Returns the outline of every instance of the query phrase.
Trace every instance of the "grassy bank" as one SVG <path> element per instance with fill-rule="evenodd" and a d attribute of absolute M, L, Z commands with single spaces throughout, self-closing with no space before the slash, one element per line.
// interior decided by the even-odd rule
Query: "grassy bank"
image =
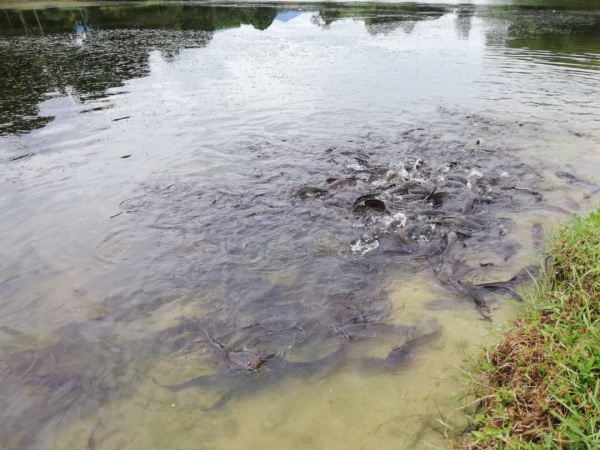
<path fill-rule="evenodd" d="M 600 211 L 585 218 L 577 218 L 571 225 L 560 231 L 550 244 L 549 252 L 550 258 L 546 277 L 530 297 L 530 302 L 500 336 L 500 342 L 486 351 L 473 376 L 481 400 L 472 439 L 460 445 L 461 449 L 600 449 Z"/>

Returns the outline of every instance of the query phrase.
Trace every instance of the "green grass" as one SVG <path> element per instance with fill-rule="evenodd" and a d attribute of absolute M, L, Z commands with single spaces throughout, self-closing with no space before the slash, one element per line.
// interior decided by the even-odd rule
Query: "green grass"
<path fill-rule="evenodd" d="M 471 437 L 457 446 L 463 449 L 600 449 L 600 211 L 583 218 L 577 218 L 554 237 L 550 243 L 546 277 L 541 280 L 517 318 L 509 324 L 500 336 L 500 342 L 485 351 L 471 376 L 480 400 Z"/>

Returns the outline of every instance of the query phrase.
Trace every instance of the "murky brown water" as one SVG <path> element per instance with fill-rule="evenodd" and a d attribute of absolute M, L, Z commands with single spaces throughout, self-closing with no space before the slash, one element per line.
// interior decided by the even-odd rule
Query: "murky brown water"
<path fill-rule="evenodd" d="M 528 4 L 426 5 L 119 5 L 5 9 L 0 11 L 0 337 L 1 448 L 72 449 L 263 449 L 403 449 L 445 447 L 448 435 L 463 430 L 467 422 L 456 400 L 466 388 L 456 380 L 463 357 L 475 351 L 492 329 L 514 314 L 514 303 L 477 284 L 506 280 L 541 258 L 543 233 L 597 205 L 600 101 L 600 6 L 593 1 L 564 4 L 532 1 Z M 175 392 L 167 388 L 193 379 L 197 386 Z"/>

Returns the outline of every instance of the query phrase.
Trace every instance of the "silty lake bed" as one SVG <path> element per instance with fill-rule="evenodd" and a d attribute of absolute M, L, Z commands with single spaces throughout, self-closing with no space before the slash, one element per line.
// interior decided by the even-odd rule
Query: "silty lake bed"
<path fill-rule="evenodd" d="M 494 329 L 512 316 L 543 259 L 545 236 L 575 213 L 583 214 L 598 204 L 600 129 L 600 4 L 596 2 L 529 2 L 468 4 L 195 4 L 189 3 L 3 4 L 0 13 L 0 392 L 0 447 L 8 449 L 224 449 L 293 448 L 298 449 L 445 448 L 448 437 L 467 429 L 468 418 L 457 399 L 468 387 L 457 380 L 464 357 L 474 353 Z"/>

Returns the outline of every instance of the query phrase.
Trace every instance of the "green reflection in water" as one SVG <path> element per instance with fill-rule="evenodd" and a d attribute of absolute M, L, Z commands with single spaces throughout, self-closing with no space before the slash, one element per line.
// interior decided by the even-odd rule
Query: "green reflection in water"
<path fill-rule="evenodd" d="M 543 63 L 566 67 L 593 70 L 600 68 L 600 14 L 585 11 L 527 10 L 517 10 L 510 8 L 497 8 L 488 12 L 486 16 L 491 19 L 496 19 L 508 25 L 507 40 L 502 40 L 501 44 L 511 49 L 523 49 L 527 51 L 520 54 L 520 58 L 533 59 Z M 494 45 L 494 36 L 489 34 L 488 44 Z"/>
<path fill-rule="evenodd" d="M 39 117 L 39 104 L 53 95 L 70 95 L 79 102 L 106 97 L 110 89 L 120 87 L 127 80 L 146 76 L 149 71 L 149 53 L 158 49 L 168 61 L 183 49 L 206 46 L 211 40 L 215 31 L 236 28 L 246 24 L 258 30 L 266 30 L 280 13 L 299 12 L 300 5 L 229 6 L 170 4 L 149 4 L 53 8 L 22 10 L 3 9 L 0 14 L 0 76 L 4 82 L 0 87 L 0 134 L 21 134 L 45 126 L 53 117 Z M 600 14 L 587 11 L 598 6 L 598 0 L 571 2 L 546 2 L 530 0 L 525 3 L 517 1 L 510 5 L 481 7 L 472 5 L 446 6 L 411 4 L 352 4 L 318 3 L 302 5 L 312 15 L 312 23 L 325 28 L 338 20 L 349 19 L 362 21 L 370 35 L 387 34 L 399 29 L 410 35 L 419 21 L 437 19 L 447 14 L 456 14 L 455 27 L 458 39 L 468 39 L 474 17 L 489 22 L 488 44 L 496 46 L 495 29 L 504 29 L 499 45 L 511 48 L 547 51 L 560 54 L 540 56 L 544 63 L 590 69 L 598 69 L 598 57 L 575 57 L 565 58 L 564 54 L 600 54 Z M 580 10 L 559 11 L 569 6 Z"/>
<path fill-rule="evenodd" d="M 277 13 L 276 9 L 269 7 L 230 7 L 179 5 L 115 5 L 113 6 L 100 6 L 80 8 L 52 8 L 37 10 L 4 10 L 4 14 L 0 14 L 0 35 L 45 35 L 59 33 L 74 32 L 75 24 L 80 23 L 88 27 L 106 30 L 128 28 L 143 29 L 190 30 L 212 31 L 239 27 L 244 24 L 249 24 L 260 30 L 266 29 L 273 21 Z"/>
<path fill-rule="evenodd" d="M 0 134 L 21 134 L 42 127 L 51 121 L 53 117 L 38 117 L 38 105 L 52 94 L 64 95 L 69 94 L 80 102 L 105 97 L 109 89 L 121 86 L 125 80 L 147 76 L 149 51 L 160 50 L 167 59 L 174 57 L 182 48 L 203 47 L 211 41 L 214 31 L 239 27 L 246 23 L 261 31 L 268 28 L 280 11 L 289 11 L 288 7 L 232 7 L 177 5 L 146 5 L 122 5 L 79 8 L 52 8 L 36 10 L 4 10 L 0 16 L 0 59 L 4 61 L 0 68 L 0 76 L 5 81 L 0 88 L 0 98 L 5 99 L 0 105 Z M 407 23 L 442 15 L 445 8 L 408 5 L 380 5 L 358 6 L 336 5 L 313 5 L 317 25 L 326 25 L 343 18 L 364 18 L 368 28 L 383 22 L 395 24 Z"/>

